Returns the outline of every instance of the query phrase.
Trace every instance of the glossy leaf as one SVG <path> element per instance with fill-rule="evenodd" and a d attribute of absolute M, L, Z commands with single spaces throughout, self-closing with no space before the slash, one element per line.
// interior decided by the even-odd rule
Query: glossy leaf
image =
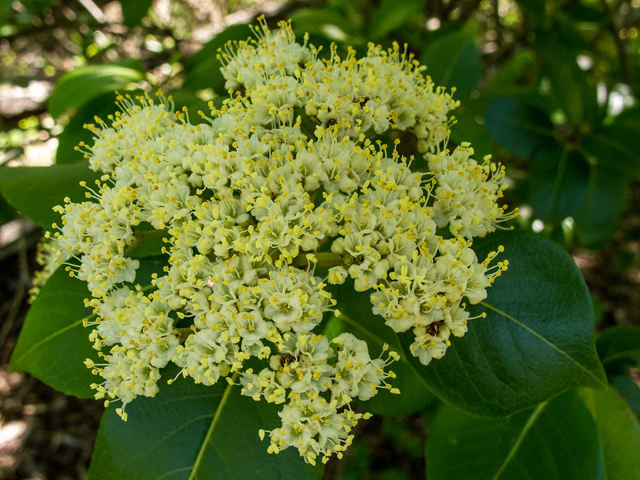
<path fill-rule="evenodd" d="M 604 454 L 606 480 L 640 480 L 640 424 L 624 399 L 623 400 L 613 387 L 605 391 L 587 391 L 587 402 L 591 409 L 598 428 Z"/>
<path fill-rule="evenodd" d="M 218 34 L 201 48 L 193 57 L 187 65 L 185 69 L 185 81 L 182 88 L 193 92 L 204 89 L 210 88 L 219 94 L 225 93 L 224 85 L 225 81 L 220 70 L 222 63 L 217 57 L 219 51 L 227 42 L 235 40 L 246 40 L 251 37 L 253 39 L 251 28 L 246 24 L 232 25 Z"/>
<path fill-rule="evenodd" d="M 581 146 L 585 152 L 597 158 L 597 164 L 611 172 L 632 177 L 640 174 L 640 136 L 638 130 L 625 125 L 610 125 L 608 126 L 599 126 L 592 132 L 582 137 L 581 142 Z"/>
<path fill-rule="evenodd" d="M 504 419 L 496 419 L 475 417 L 448 405 L 443 406 L 436 416 L 429 432 L 427 443 L 427 475 L 430 480 L 519 480 L 523 479 L 566 480 L 604 480 L 603 455 L 595 423 L 588 409 L 578 394 L 573 390 L 537 406 Z"/>
<path fill-rule="evenodd" d="M 632 325 L 618 325 L 613 327 L 605 329 L 599 336 L 596 343 L 597 350 L 602 363 L 605 368 L 623 372 L 628 367 L 636 367 L 640 366 L 640 328 Z"/>
<path fill-rule="evenodd" d="M 148 12 L 153 3 L 153 0 L 120 0 L 124 20 L 124 24 L 129 28 L 133 28 L 139 25 Z"/>
<path fill-rule="evenodd" d="M 553 125 L 547 114 L 541 109 L 511 98 L 503 97 L 492 101 L 485 115 L 485 125 L 487 130 L 496 142 L 503 146 L 516 155 L 525 158 L 533 158 L 536 152 L 543 147 L 549 147 L 555 144 Z"/>
<path fill-rule="evenodd" d="M 91 310 L 84 307 L 84 299 L 90 297 L 86 282 L 73 278 L 61 267 L 56 270 L 41 290 L 28 313 L 10 362 L 11 371 L 23 370 L 30 373 L 44 382 L 62 392 L 84 398 L 93 397 L 94 391 L 89 388 L 90 384 L 96 382 L 96 378 L 83 363 L 86 358 L 99 359 L 89 340 L 90 329 L 83 327 L 82 320 L 91 315 Z M 151 274 L 161 272 L 161 264 L 157 257 L 141 261 L 141 265 L 136 275 L 136 281 L 145 286 L 151 284 Z"/>
<path fill-rule="evenodd" d="M 195 384 L 191 378 L 180 378 L 172 385 L 166 385 L 166 379 L 173 378 L 180 370 L 173 366 L 161 371 L 160 392 L 153 398 L 138 398 L 127 406 L 128 421 L 124 423 L 115 412 L 115 405 L 109 407 L 103 417 L 97 437 L 88 480 L 119 480 L 124 479 L 147 480 L 247 480 L 255 479 L 292 480 L 318 480 L 322 475 L 322 461 L 317 468 L 304 463 L 297 450 L 290 448 L 276 455 L 267 453 L 268 439 L 261 441 L 258 434 L 259 429 L 271 430 L 281 425 L 277 413 L 282 407 L 240 395 L 240 387 L 228 385 L 222 378 L 214 387 Z"/>
<path fill-rule="evenodd" d="M 442 35 L 426 47 L 421 58 L 421 63 L 427 67 L 426 74 L 430 76 L 436 85 L 450 88 L 455 87 L 456 91 L 454 98 L 464 100 L 470 97 L 471 93 L 478 88 L 478 83 L 482 75 L 482 69 L 478 50 L 472 36 L 462 31 Z"/>
<path fill-rule="evenodd" d="M 535 216 L 546 222 L 557 223 L 568 217 L 572 216 L 580 210 L 586 200 L 589 183 L 589 165 L 581 154 L 575 150 L 569 150 L 568 147 L 563 148 L 559 145 L 555 145 L 551 148 L 543 148 L 537 151 L 530 173 L 530 181 L 529 186 L 531 203 Z"/>
<path fill-rule="evenodd" d="M 44 167 L 0 167 L 0 190 L 7 201 L 22 213 L 44 228 L 51 229 L 51 225 L 56 222 L 60 222 L 61 216 L 52 210 L 54 206 L 63 204 L 64 197 L 69 197 L 72 202 L 81 202 L 86 201 L 85 195 L 86 189 L 79 185 L 79 181 L 86 181 L 88 185 L 93 184 L 94 180 L 100 178 L 101 174 L 91 171 L 86 161 L 72 165 L 68 165 Z"/>
<path fill-rule="evenodd" d="M 628 180 L 623 176 L 614 172 L 603 166 L 597 164 L 590 167 L 588 192 L 582 208 L 575 216 L 575 231 L 578 239 L 582 245 L 592 248 L 602 248 L 609 240 L 613 234 L 624 207 L 626 198 Z"/>
<path fill-rule="evenodd" d="M 481 259 L 502 244 L 506 250 L 498 259 L 509 259 L 509 269 L 488 290 L 488 299 L 477 306 L 466 306 L 474 316 L 486 311 L 488 317 L 472 320 L 464 337 L 451 339 L 451 345 L 442 359 L 434 360 L 426 367 L 411 356 L 417 371 L 421 373 L 432 391 L 443 400 L 474 414 L 490 416 L 505 416 L 539 403 L 572 387 L 581 386 L 606 387 L 606 376 L 595 351 L 593 314 L 590 296 L 583 279 L 572 258 L 561 248 L 548 240 L 530 232 L 516 231 L 496 232 L 474 242 L 474 248 Z M 409 352 L 413 336 L 409 333 L 400 336 L 405 352 Z"/>
<path fill-rule="evenodd" d="M 84 299 L 90 296 L 86 282 L 73 278 L 62 268 L 58 268 L 49 279 L 29 310 L 10 362 L 11 371 L 27 371 L 47 384 L 64 393 L 84 398 L 94 397 L 89 385 L 97 379 L 83 363 L 86 358 L 98 359 L 97 354 L 88 338 L 90 331 L 82 325 L 82 319 L 90 315 L 90 310 L 84 307 Z"/>
<path fill-rule="evenodd" d="M 48 107 L 52 117 L 57 117 L 71 108 L 80 106 L 104 93 L 123 88 L 130 84 L 139 82 L 145 78 L 144 73 L 136 69 L 117 65 L 91 65 L 77 68 L 63 75 L 58 81 L 49 99 Z"/>
<path fill-rule="evenodd" d="M 394 0 L 383 0 L 380 6 L 373 16 L 369 30 L 369 36 L 371 40 L 376 40 L 397 29 L 414 18 L 419 15 L 423 2 L 420 0 L 405 0 L 401 2 Z"/>

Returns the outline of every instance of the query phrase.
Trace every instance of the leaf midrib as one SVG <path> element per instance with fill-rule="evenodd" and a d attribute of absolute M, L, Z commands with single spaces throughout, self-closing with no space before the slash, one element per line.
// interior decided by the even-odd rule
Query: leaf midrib
<path fill-rule="evenodd" d="M 73 323 L 66 326 L 65 327 L 54 332 L 43 339 L 35 343 L 25 352 L 13 362 L 12 362 L 16 368 L 21 368 L 19 365 L 22 360 L 34 350 L 39 347 L 43 344 L 48 342 L 59 335 L 78 326 L 82 324 L 82 318 Z"/>
<path fill-rule="evenodd" d="M 454 56 L 451 57 L 451 62 L 447 66 L 439 83 L 443 86 L 448 87 L 448 83 L 463 53 L 466 46 L 466 41 L 462 43 L 459 49 Z"/>
<path fill-rule="evenodd" d="M 227 402 L 235 381 L 238 376 L 237 371 L 231 378 L 231 383 L 227 386 L 219 403 L 216 409 L 212 420 L 208 430 L 198 452 L 195 462 L 191 468 L 191 472 L 187 480 L 194 480 L 203 458 L 207 446 L 215 429 L 215 427 Z"/>
<path fill-rule="evenodd" d="M 518 438 L 509 452 L 507 456 L 494 476 L 491 480 L 498 480 L 517 453 L 528 432 L 533 426 L 540 415 L 548 403 L 548 400 L 538 405 L 525 424 Z"/>
<path fill-rule="evenodd" d="M 623 144 L 617 140 L 604 134 L 598 132 L 590 134 L 592 138 L 597 140 L 612 148 L 617 150 L 625 156 L 633 158 L 634 156 L 633 152 Z"/>
<path fill-rule="evenodd" d="M 595 375 L 589 370 L 556 345 L 537 332 L 518 320 L 514 317 L 486 302 L 482 301 L 480 304 L 494 311 L 500 315 L 506 318 L 544 342 L 554 350 L 568 359 L 586 373 L 594 379 L 601 385 L 605 387 L 608 385 Z"/>

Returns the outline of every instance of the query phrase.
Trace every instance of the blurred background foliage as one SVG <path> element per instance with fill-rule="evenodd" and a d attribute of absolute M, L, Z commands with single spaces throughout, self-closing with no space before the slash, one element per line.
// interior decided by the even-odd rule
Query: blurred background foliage
<path fill-rule="evenodd" d="M 603 355 L 637 351 L 633 344 L 619 345 L 620 338 L 638 339 L 640 320 L 640 195 L 637 188 L 640 171 L 640 51 L 640 0 L 231 0 L 227 1 L 187 0 L 0 0 L 0 176 L 6 166 L 68 164 L 82 161 L 84 155 L 73 148 L 82 141 L 89 143 L 92 135 L 82 126 L 114 112 L 115 90 L 134 95 L 160 88 L 174 96 L 177 107 L 187 107 L 193 122 L 211 99 L 218 104 L 227 96 L 216 53 L 229 40 L 246 39 L 251 33 L 247 24 L 263 13 L 272 28 L 281 20 L 290 19 L 297 36 L 309 32 L 309 42 L 328 52 L 332 42 L 342 54 L 350 45 L 363 55 L 370 41 L 388 46 L 397 41 L 425 65 L 436 84 L 455 89 L 461 104 L 456 111 L 450 146 L 471 141 L 478 157 L 489 155 L 508 166 L 508 203 L 521 209 L 521 226 L 549 237 L 572 254 L 591 289 L 599 329 L 616 326 L 598 340 Z M 24 312 L 24 300 L 38 232 L 0 196 L 0 261 L 2 265 L 2 375 L 0 379 L 0 421 L 5 425 L 21 421 L 31 428 L 39 415 L 27 409 L 30 392 L 15 400 L 24 376 L 6 373 L 6 364 Z M 360 428 L 359 441 L 344 462 L 328 464 L 326 478 L 424 479 L 424 426 L 429 424 L 438 405 L 432 401 L 421 414 L 395 420 L 377 418 Z M 77 433 L 84 446 L 67 446 L 73 467 L 62 467 L 50 431 L 39 444 L 28 428 L 5 442 L 0 429 L 0 478 L 83 478 L 92 440 L 91 432 Z M 621 355 L 629 361 L 607 364 L 610 380 L 639 414 L 638 354 Z M 47 418 L 54 393 L 38 393 Z M 77 418 L 59 427 L 69 432 Z M 405 138 L 404 147 L 411 154 L 411 139 Z M 100 415 L 99 409 L 89 409 L 87 415 Z M 46 433 L 49 423 L 39 422 Z"/>

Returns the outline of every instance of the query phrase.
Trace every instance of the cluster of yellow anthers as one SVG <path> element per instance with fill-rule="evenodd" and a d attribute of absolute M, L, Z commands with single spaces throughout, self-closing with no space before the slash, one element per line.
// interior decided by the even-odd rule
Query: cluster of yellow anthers
<path fill-rule="evenodd" d="M 253 399 L 282 404 L 281 426 L 269 432 L 272 453 L 294 446 L 310 464 L 320 455 L 324 461 L 350 444 L 350 430 L 362 416 L 349 408 L 352 398 L 369 399 L 382 387 L 398 393 L 386 380 L 395 375 L 385 367 L 399 355 L 388 351 L 386 359 L 370 357 L 367 345 L 347 332 L 333 339 L 314 332 L 336 304 L 326 287 L 352 281 L 356 291 L 370 291 L 373 308 L 396 333 L 413 329 L 412 353 L 424 364 L 445 354 L 450 335 L 463 336 L 469 315 L 462 300 L 477 303 L 486 297 L 486 288 L 507 266 L 506 260 L 489 269 L 494 253 L 481 263 L 471 248 L 471 238 L 492 232 L 498 224 L 516 215 L 498 206 L 505 169 L 486 160 L 477 164 L 468 144 L 450 152 L 444 149 L 451 121 L 447 112 L 456 105 L 449 94 L 421 75 L 423 67 L 396 47 L 387 51 L 373 45 L 362 59 L 350 50 L 344 59 L 333 48 L 325 58 L 314 47 L 296 43 L 288 23 L 271 33 L 263 22 L 256 39 L 229 45 L 221 56 L 230 97 L 201 124 L 192 124 L 184 112 L 174 112 L 171 98 L 118 98 L 119 113 L 90 127 L 97 134 L 93 146 L 82 145 L 93 170 L 104 173 L 86 202 L 61 205 L 62 224 L 54 237 L 57 258 L 72 274 L 87 282 L 93 298 L 86 302 L 93 310 L 91 338 L 103 361 L 86 365 L 102 378 L 95 397 L 121 400 L 119 412 L 125 420 L 124 406 L 140 395 L 155 396 L 161 369 L 171 362 L 198 383 L 213 385 L 223 377 Z M 146 286 L 135 283 L 139 262 L 130 255 L 141 241 L 155 235 L 166 238 L 164 274 Z M 430 168 L 422 173 L 410 170 L 411 160 L 399 154 L 397 138 L 392 150 L 368 137 L 395 131 L 413 132 Z M 244 365 L 253 356 L 264 365 L 259 371 Z"/>

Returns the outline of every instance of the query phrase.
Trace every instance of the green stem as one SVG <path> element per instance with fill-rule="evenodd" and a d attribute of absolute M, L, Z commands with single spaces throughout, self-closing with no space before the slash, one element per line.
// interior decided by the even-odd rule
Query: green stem
<path fill-rule="evenodd" d="M 135 230 L 135 240 L 125 249 L 124 254 L 125 257 L 129 256 L 131 253 L 138 245 L 151 238 L 162 237 L 168 235 L 167 230 L 157 230 L 145 231 Z"/>

